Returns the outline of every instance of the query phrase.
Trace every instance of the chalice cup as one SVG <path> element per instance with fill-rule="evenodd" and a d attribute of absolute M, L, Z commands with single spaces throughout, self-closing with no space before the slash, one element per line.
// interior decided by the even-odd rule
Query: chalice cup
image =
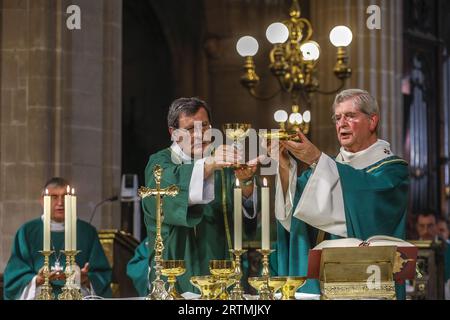
<path fill-rule="evenodd" d="M 243 142 L 249 134 L 251 128 L 251 124 L 245 123 L 228 123 L 223 125 L 223 130 L 226 136 L 233 141 L 233 147 L 234 145 L 240 154 L 243 149 Z M 241 168 L 246 166 L 245 163 L 241 164 L 242 163 L 238 163 L 233 166 L 236 168 Z"/>
<path fill-rule="evenodd" d="M 286 281 L 284 285 L 282 287 L 282 300 L 295 300 L 295 294 L 298 289 L 303 286 L 307 279 L 306 277 L 294 276 L 289 276 Z"/>
<path fill-rule="evenodd" d="M 271 298 L 274 299 L 274 294 L 282 288 L 285 284 L 287 280 L 287 277 L 284 277 L 278 276 L 276 277 L 270 277 L 268 280 L 268 286 L 271 293 Z M 267 281 L 267 277 L 261 276 L 263 277 L 252 277 L 248 278 L 248 280 L 249 284 L 259 292 L 264 284 L 265 281 Z"/>
<path fill-rule="evenodd" d="M 176 277 L 181 275 L 185 273 L 186 269 L 184 260 L 162 260 L 162 266 L 161 273 L 163 276 L 167 276 L 168 288 L 169 300 L 180 300 L 184 299 L 177 291 L 175 286 L 176 282 Z"/>
<path fill-rule="evenodd" d="M 211 260 L 209 266 L 211 275 L 217 279 L 221 286 L 221 291 L 219 296 L 219 300 L 229 300 L 229 295 L 226 288 L 230 286 L 234 283 L 235 271 L 234 261 L 230 260 Z"/>
<path fill-rule="evenodd" d="M 220 294 L 221 290 L 221 283 L 216 279 L 212 276 L 208 275 L 209 276 L 193 276 L 190 280 L 191 284 L 198 288 L 200 290 L 201 294 L 200 300 L 214 300 Z"/>

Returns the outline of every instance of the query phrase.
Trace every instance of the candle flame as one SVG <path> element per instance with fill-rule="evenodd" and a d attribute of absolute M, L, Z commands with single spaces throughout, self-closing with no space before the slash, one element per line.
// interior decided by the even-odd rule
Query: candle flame
<path fill-rule="evenodd" d="M 45 189 L 45 193 L 48 197 L 49 193 L 48 189 Z"/>
<path fill-rule="evenodd" d="M 70 187 L 68 184 L 66 191 L 67 189 L 67 194 L 70 194 Z"/>
<path fill-rule="evenodd" d="M 240 186 L 239 181 L 239 179 L 236 179 L 236 187 L 239 187 Z"/>
<path fill-rule="evenodd" d="M 263 181 L 264 188 L 265 187 L 267 187 L 267 180 L 264 176 Z"/>
<path fill-rule="evenodd" d="M 75 190 L 76 189 L 72 188 L 72 195 L 75 195 Z"/>

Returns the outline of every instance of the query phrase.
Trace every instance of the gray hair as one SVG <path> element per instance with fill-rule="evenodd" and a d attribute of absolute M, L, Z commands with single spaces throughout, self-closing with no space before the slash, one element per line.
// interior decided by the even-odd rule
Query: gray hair
<path fill-rule="evenodd" d="M 334 102 L 332 106 L 332 112 L 334 113 L 337 105 L 345 101 L 352 99 L 354 105 L 362 112 L 368 115 L 372 115 L 375 114 L 379 115 L 380 113 L 378 104 L 375 98 L 368 93 L 367 91 L 359 89 L 348 89 L 342 91 L 336 95 Z"/>
<path fill-rule="evenodd" d="M 207 112 L 208 118 L 211 121 L 210 111 L 205 101 L 199 99 L 195 97 L 189 98 L 179 98 L 172 102 L 169 108 L 167 119 L 169 127 L 178 128 L 179 126 L 179 118 L 182 113 L 188 116 L 191 116 L 197 113 L 200 108 L 204 108 Z"/>
<path fill-rule="evenodd" d="M 59 177 L 54 177 L 52 178 L 46 182 L 42 191 L 42 196 L 46 195 L 45 194 L 45 190 L 49 187 L 56 188 L 66 188 L 69 184 L 69 183 L 66 179 Z"/>

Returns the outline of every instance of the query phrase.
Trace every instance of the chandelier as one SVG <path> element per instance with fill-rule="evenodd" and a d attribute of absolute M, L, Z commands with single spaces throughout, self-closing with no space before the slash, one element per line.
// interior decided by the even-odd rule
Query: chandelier
<path fill-rule="evenodd" d="M 238 41 L 236 47 L 239 54 L 245 58 L 244 73 L 241 78 L 241 83 L 254 98 L 261 100 L 270 100 L 282 92 L 289 93 L 292 105 L 292 112 L 289 116 L 285 110 L 278 110 L 275 114 L 275 121 L 279 123 L 282 130 L 292 131 L 299 127 L 306 135 L 309 131 L 311 118 L 310 108 L 311 102 L 311 95 L 315 93 L 328 94 L 334 94 L 343 88 L 346 80 L 351 76 L 351 70 L 348 64 L 348 58 L 346 47 L 352 42 L 352 32 L 347 26 L 337 26 L 332 29 L 329 36 L 332 44 L 337 47 L 336 62 L 334 69 L 335 76 L 342 81 L 338 88 L 328 92 L 319 90 L 319 82 L 316 76 L 316 67 L 320 54 L 320 47 L 318 43 L 312 40 L 313 30 L 310 21 L 301 17 L 300 7 L 297 0 L 293 0 L 290 10 L 290 19 L 285 21 L 272 23 L 266 30 L 266 37 L 273 46 L 269 54 L 270 63 L 269 68 L 278 81 L 279 87 L 274 93 L 267 96 L 261 96 L 255 91 L 260 81 L 253 58 L 256 54 L 259 46 L 257 40 L 250 36 L 241 37 Z M 301 104 L 306 111 L 300 113 Z"/>

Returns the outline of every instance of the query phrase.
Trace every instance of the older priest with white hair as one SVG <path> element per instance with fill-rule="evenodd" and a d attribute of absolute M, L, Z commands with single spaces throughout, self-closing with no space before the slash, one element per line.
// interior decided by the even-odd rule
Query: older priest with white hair
<path fill-rule="evenodd" d="M 392 153 L 389 142 L 378 139 L 377 130 L 379 123 L 379 108 L 375 99 L 366 91 L 358 89 L 349 89 L 341 92 L 336 96 L 332 109 L 333 113 L 332 118 L 341 147 L 337 157 L 332 157 L 322 152 L 299 131 L 300 142 L 282 141 L 279 148 L 279 169 L 276 189 L 277 247 L 278 274 L 304 276 L 307 274 L 308 252 L 314 245 L 319 230 L 329 233 L 331 238 L 348 237 L 366 239 L 374 235 L 386 235 L 404 239 L 409 178 L 407 163 Z M 302 291 L 319 294 L 319 283 L 315 280 L 308 280 Z M 291 155 L 310 167 L 298 177 L 297 172 L 297 164 Z M 402 287 L 397 286 L 397 298 L 404 298 L 405 293 Z"/>

